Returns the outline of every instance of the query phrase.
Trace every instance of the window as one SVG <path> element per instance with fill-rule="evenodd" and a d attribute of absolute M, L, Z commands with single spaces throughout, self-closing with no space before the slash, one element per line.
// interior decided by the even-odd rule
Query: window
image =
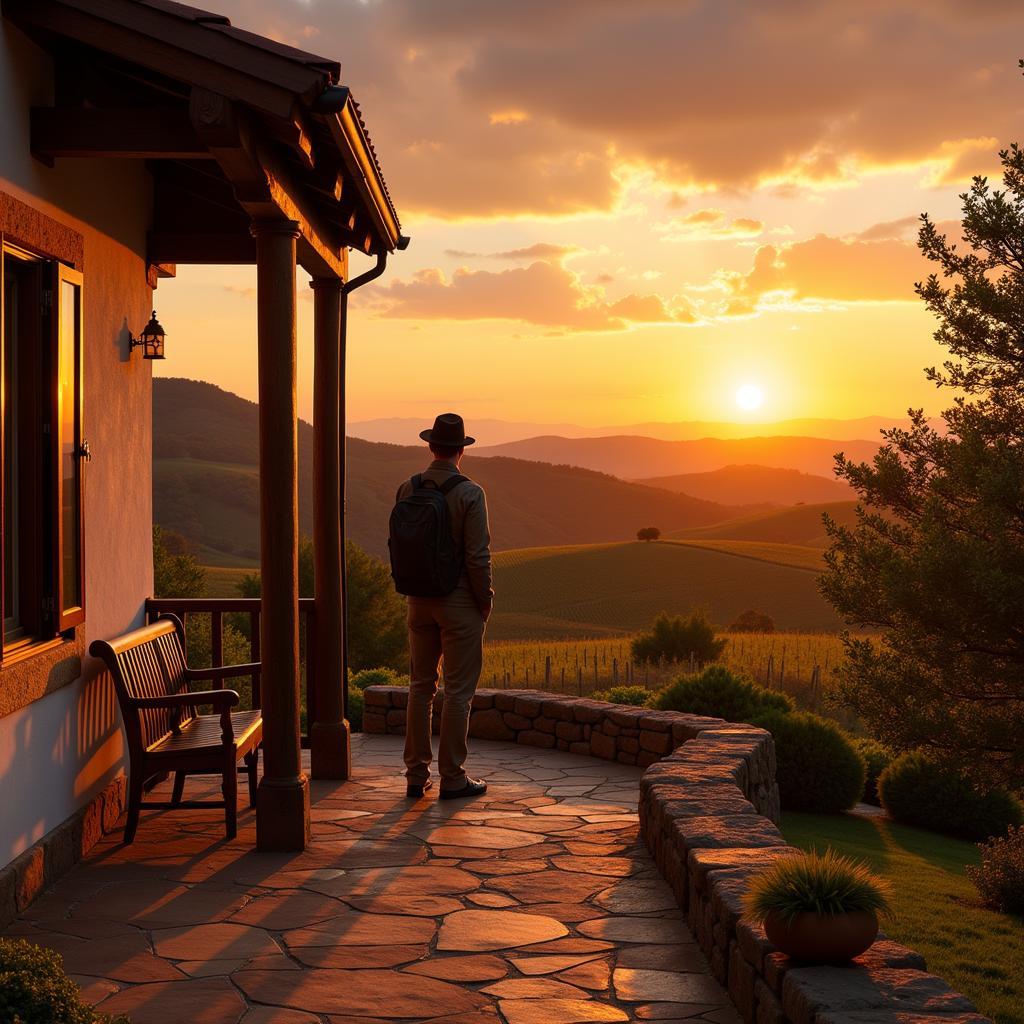
<path fill-rule="evenodd" d="M 83 564 L 82 457 L 85 446 L 82 434 L 82 275 L 67 266 L 46 260 L 8 244 L 3 244 L 0 271 L 2 314 L 0 318 L 0 394 L 2 398 L 2 492 L 2 579 L 3 653 L 7 655 L 40 640 L 48 640 L 84 621 Z"/>

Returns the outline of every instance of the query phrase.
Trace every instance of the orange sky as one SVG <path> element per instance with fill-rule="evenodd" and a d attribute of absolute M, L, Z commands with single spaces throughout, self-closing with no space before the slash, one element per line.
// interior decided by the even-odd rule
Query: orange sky
<path fill-rule="evenodd" d="M 1024 11 L 1015 0 L 782 0 L 771 5 L 725 0 L 222 0 L 214 5 L 239 25 L 341 60 L 344 80 L 361 103 L 411 246 L 393 257 L 387 278 L 353 297 L 349 360 L 349 419 L 431 415 L 444 406 L 476 417 L 606 424 L 653 420 L 770 420 L 808 416 L 900 415 L 911 403 L 936 411 L 942 402 L 920 371 L 943 358 L 912 285 L 928 271 L 914 246 L 918 213 L 955 222 L 964 182 L 997 166 L 996 150 L 1021 136 L 1024 87 L 1016 62 L 1024 40 Z M 164 374 L 205 379 L 250 398 L 256 396 L 254 272 L 249 268 L 180 268 L 178 279 L 161 283 L 156 302 L 169 336 Z M 308 418 L 311 403 L 310 292 L 300 280 L 301 411 Z M 734 396 L 743 384 L 755 384 L 765 396 L 760 409 L 744 413 Z"/>

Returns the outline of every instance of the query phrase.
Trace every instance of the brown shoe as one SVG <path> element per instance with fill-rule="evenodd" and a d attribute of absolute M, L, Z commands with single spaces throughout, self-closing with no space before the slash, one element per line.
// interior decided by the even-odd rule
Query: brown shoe
<path fill-rule="evenodd" d="M 419 799 L 423 797 L 425 792 L 431 788 L 433 784 L 432 780 L 428 779 L 423 784 L 407 783 L 406 797 L 410 799 Z"/>
<path fill-rule="evenodd" d="M 439 798 L 443 800 L 450 799 L 457 799 L 481 796 L 487 792 L 487 784 L 482 781 L 467 779 L 465 785 L 457 790 L 441 790 Z"/>

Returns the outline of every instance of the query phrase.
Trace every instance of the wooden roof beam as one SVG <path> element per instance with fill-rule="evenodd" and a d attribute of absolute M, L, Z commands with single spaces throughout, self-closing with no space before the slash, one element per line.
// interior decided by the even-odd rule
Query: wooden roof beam
<path fill-rule="evenodd" d="M 56 158 L 199 159 L 210 159 L 210 154 L 199 140 L 186 111 L 174 107 L 103 109 L 34 107 L 31 111 L 31 151 L 37 158 L 49 162 Z"/>
<path fill-rule="evenodd" d="M 198 87 L 191 92 L 190 117 L 199 137 L 217 162 L 232 185 L 239 204 L 254 220 L 282 219 L 294 221 L 299 225 L 298 256 L 300 264 L 314 276 L 334 276 L 343 280 L 347 271 L 341 237 L 315 211 L 271 147 L 261 143 L 241 112 L 226 97 Z"/>
<path fill-rule="evenodd" d="M 212 233 L 161 231 L 150 231 L 147 236 L 147 262 L 154 265 L 169 264 L 204 265 L 229 264 L 254 264 L 256 259 L 255 240 L 247 233 L 216 234 Z"/>
<path fill-rule="evenodd" d="M 24 29 L 55 33 L 184 82 L 195 83 L 233 97 L 281 118 L 290 117 L 296 94 L 314 96 L 331 81 L 326 71 L 303 66 L 254 48 L 243 39 L 174 17 L 154 6 L 123 0 L 104 0 L 104 16 L 94 12 L 95 5 L 85 0 L 3 0 L 3 14 Z"/>

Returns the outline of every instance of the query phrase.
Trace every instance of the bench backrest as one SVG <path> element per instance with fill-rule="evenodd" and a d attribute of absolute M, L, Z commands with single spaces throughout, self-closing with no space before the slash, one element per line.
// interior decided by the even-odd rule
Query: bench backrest
<path fill-rule="evenodd" d="M 131 754 L 141 752 L 187 721 L 195 713 L 193 709 L 174 710 L 155 708 L 139 708 L 135 702 L 140 698 L 162 696 L 189 691 L 185 675 L 186 662 L 183 625 L 175 615 L 164 614 L 155 622 L 111 640 L 96 640 L 90 646 L 90 654 L 103 660 L 113 677 Z"/>

